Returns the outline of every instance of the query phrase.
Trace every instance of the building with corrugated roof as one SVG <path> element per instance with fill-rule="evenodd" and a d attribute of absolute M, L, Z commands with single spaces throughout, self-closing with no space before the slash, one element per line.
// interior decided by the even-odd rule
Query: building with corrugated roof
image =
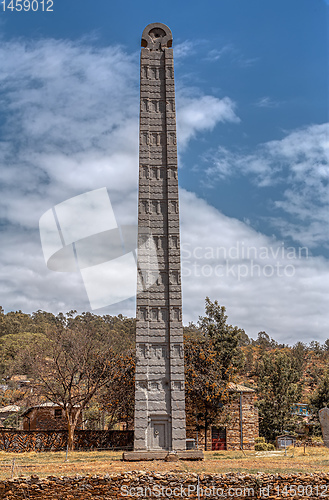
<path fill-rule="evenodd" d="M 59 405 L 52 402 L 47 402 L 38 405 L 32 406 L 26 409 L 22 415 L 23 419 L 22 426 L 23 430 L 67 430 L 67 422 L 63 408 Z M 82 416 L 80 415 L 76 429 L 82 429 Z"/>

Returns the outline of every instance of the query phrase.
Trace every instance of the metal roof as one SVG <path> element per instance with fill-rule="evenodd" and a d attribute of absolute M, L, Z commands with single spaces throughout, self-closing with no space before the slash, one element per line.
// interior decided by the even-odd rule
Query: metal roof
<path fill-rule="evenodd" d="M 0 408 L 0 413 L 14 412 L 18 412 L 20 409 L 20 407 L 16 405 L 8 405 L 8 406 Z"/>
<path fill-rule="evenodd" d="M 255 392 L 255 390 L 251 388 L 244 386 L 240 384 L 236 384 L 232 382 L 229 382 L 228 387 L 229 392 L 242 392 L 246 393 L 251 392 Z"/>

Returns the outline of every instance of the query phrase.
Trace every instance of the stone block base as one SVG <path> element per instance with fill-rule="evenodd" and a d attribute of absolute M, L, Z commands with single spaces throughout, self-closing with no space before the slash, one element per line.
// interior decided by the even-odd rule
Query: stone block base
<path fill-rule="evenodd" d="M 202 450 L 183 450 L 175 452 L 171 452 L 160 450 L 158 451 L 140 451 L 124 452 L 122 459 L 125 461 L 138 461 L 161 460 L 171 461 L 178 460 L 203 460 L 204 455 Z"/>

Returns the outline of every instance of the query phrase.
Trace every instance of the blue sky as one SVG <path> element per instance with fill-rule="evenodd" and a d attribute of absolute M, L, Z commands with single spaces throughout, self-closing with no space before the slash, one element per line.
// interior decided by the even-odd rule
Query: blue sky
<path fill-rule="evenodd" d="M 226 306 L 230 322 L 244 328 L 253 338 L 263 329 L 280 341 L 292 342 L 327 339 L 329 286 L 328 217 L 328 2 L 321 0 L 222 0 L 201 2 L 181 0 L 175 6 L 171 3 L 98 0 L 94 3 L 54 0 L 53 12 L 0 12 L 1 47 L 0 108 L 1 241 L 0 268 L 2 279 L 0 303 L 6 311 L 20 309 L 27 313 L 41 308 L 55 312 L 90 309 L 80 274 L 53 273 L 45 266 L 38 231 L 39 218 L 52 206 L 89 190 L 107 187 L 118 219 L 122 223 L 135 223 L 137 210 L 139 59 L 141 33 L 147 24 L 158 21 L 167 24 L 173 31 L 176 85 L 183 280 L 184 322 L 196 321 L 203 312 L 205 295 Z M 134 300 L 101 309 L 97 313 L 134 315 Z"/>

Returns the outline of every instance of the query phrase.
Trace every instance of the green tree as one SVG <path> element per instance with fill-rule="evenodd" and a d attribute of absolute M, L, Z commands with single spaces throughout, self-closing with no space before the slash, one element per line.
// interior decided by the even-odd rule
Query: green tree
<path fill-rule="evenodd" d="M 310 398 L 310 402 L 311 408 L 318 418 L 318 411 L 324 407 L 329 405 L 329 369 L 324 375 L 321 380 L 317 388 Z"/>
<path fill-rule="evenodd" d="M 233 381 L 236 374 L 243 364 L 244 357 L 239 342 L 246 343 L 246 337 L 243 330 L 227 324 L 225 312 L 225 307 L 219 305 L 217 301 L 211 302 L 208 296 L 205 301 L 205 316 L 199 318 L 199 328 L 192 324 L 185 328 L 184 343 L 185 356 L 186 402 L 187 413 L 191 423 L 197 421 L 200 428 L 201 424 L 205 429 L 205 436 L 207 440 L 207 430 L 211 424 L 223 424 L 226 418 L 224 406 L 230 399 L 228 388 L 229 382 Z"/>
<path fill-rule="evenodd" d="M 217 354 L 214 348 L 213 341 L 204 337 L 198 339 L 185 334 L 184 341 L 185 365 L 185 384 L 186 406 L 187 420 L 191 425 L 195 425 L 199 428 L 204 427 L 205 431 L 205 446 L 207 450 L 207 433 L 209 426 L 217 421 L 220 417 L 223 406 L 229 399 L 229 394 L 227 388 L 227 382 L 221 378 L 221 368 L 217 360 Z"/>
<path fill-rule="evenodd" d="M 213 346 L 216 353 L 216 361 L 219 367 L 221 380 L 228 381 L 232 381 L 239 369 L 243 366 L 244 356 L 239 343 L 244 337 L 245 331 L 235 326 L 227 325 L 227 318 L 225 306 L 220 306 L 217 301 L 211 302 L 208 296 L 205 301 L 205 308 L 206 316 L 199 318 L 199 323 L 206 337 L 212 340 Z"/>
<path fill-rule="evenodd" d="M 132 349 L 125 353 L 121 353 L 116 355 L 115 365 L 111 379 L 105 386 L 99 399 L 101 407 L 107 413 L 107 422 L 110 429 L 118 422 L 125 422 L 127 429 L 133 428 L 135 393 L 135 353 Z"/>
<path fill-rule="evenodd" d="M 14 373 L 25 374 L 29 372 L 29 360 L 24 355 L 28 346 L 32 346 L 36 344 L 42 344 L 48 341 L 48 339 L 44 334 L 39 333 L 23 332 L 25 333 L 9 334 L 0 337 L 0 375 L 4 376 L 9 379 Z M 19 360 L 17 363 L 16 361 L 19 355 Z"/>
<path fill-rule="evenodd" d="M 54 328 L 48 341 L 43 344 L 37 343 L 28 346 L 22 356 L 25 361 L 27 353 L 30 361 L 30 372 L 35 382 L 35 387 L 40 396 L 62 407 L 66 416 L 68 432 L 68 446 L 71 451 L 74 445 L 74 432 L 82 411 L 86 408 L 92 399 L 112 377 L 115 369 L 115 356 L 110 344 L 106 344 L 95 337 L 94 330 L 88 325 L 78 324 L 70 328 L 63 326 Z"/>
<path fill-rule="evenodd" d="M 290 355 L 282 350 L 271 352 L 266 352 L 263 356 L 258 365 L 258 388 L 259 390 L 258 403 L 260 422 L 260 434 L 268 440 L 274 440 L 276 436 L 287 430 L 292 430 L 296 424 L 296 418 L 292 414 L 291 406 L 299 401 L 301 394 L 301 384 L 299 380 L 299 373 Z"/>

